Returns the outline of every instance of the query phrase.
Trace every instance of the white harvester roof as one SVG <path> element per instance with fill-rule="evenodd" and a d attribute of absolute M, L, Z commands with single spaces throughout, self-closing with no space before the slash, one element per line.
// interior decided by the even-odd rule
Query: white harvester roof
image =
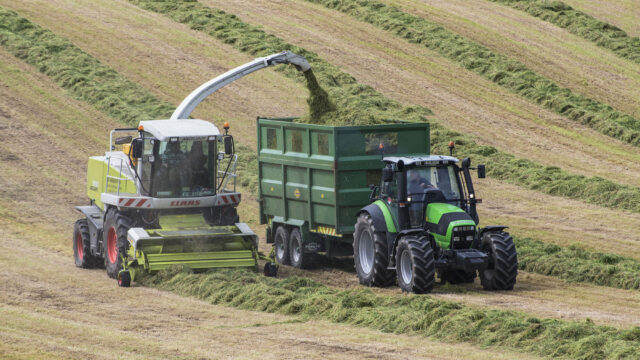
<path fill-rule="evenodd" d="M 427 165 L 441 164 L 452 163 L 456 163 L 460 160 L 454 157 L 441 155 L 430 155 L 426 156 L 420 156 L 398 157 L 384 157 L 383 159 L 385 162 L 398 163 L 401 159 L 405 165 L 414 165 L 412 164 Z"/>
<path fill-rule="evenodd" d="M 171 137 L 178 137 L 182 139 L 187 138 L 199 138 L 211 136 L 218 136 L 220 133 L 217 127 L 211 123 L 203 120 L 191 119 L 182 119 L 178 120 L 159 120 L 141 121 L 140 125 L 144 127 L 144 130 L 160 141 L 169 141 Z"/>

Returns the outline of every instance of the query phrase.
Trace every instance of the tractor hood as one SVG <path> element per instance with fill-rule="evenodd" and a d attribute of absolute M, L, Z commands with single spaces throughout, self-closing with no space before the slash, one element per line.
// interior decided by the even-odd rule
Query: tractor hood
<path fill-rule="evenodd" d="M 471 216 L 457 206 L 446 203 L 431 203 L 427 205 L 426 214 L 426 227 L 434 237 L 439 246 L 445 249 L 450 249 L 451 241 L 454 234 L 454 228 L 465 227 L 460 229 L 460 234 L 456 233 L 457 241 L 466 242 L 467 233 L 471 233 L 475 232 L 476 224 Z M 455 247 L 459 248 L 469 248 L 472 244 L 469 242 L 468 247 L 466 243 Z"/>

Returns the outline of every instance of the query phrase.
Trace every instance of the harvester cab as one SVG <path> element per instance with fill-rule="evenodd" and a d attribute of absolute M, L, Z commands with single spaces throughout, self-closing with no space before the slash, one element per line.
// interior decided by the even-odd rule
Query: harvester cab
<path fill-rule="evenodd" d="M 361 210 L 355 228 L 354 239 L 355 261 L 358 275 L 362 284 L 384 286 L 392 281 L 395 271 L 398 285 L 405 291 L 419 293 L 430 292 L 434 285 L 436 271 L 442 281 L 457 283 L 473 282 L 478 271 L 483 287 L 488 290 L 511 290 L 515 284 L 517 272 L 517 254 L 512 239 L 502 226 L 487 226 L 480 229 L 476 205 L 480 200 L 476 198 L 471 175 L 470 158 L 461 161 L 451 156 L 430 155 L 405 157 L 384 157 L 381 185 L 373 189 L 371 196 L 373 203 Z M 478 179 L 485 176 L 485 165 L 478 165 Z"/>

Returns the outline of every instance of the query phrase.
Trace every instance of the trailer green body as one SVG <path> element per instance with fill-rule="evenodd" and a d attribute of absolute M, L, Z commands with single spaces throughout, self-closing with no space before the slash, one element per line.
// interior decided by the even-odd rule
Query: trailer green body
<path fill-rule="evenodd" d="M 405 156 L 424 155 L 429 153 L 429 123 L 392 122 L 384 125 L 350 126 L 330 126 L 295 122 L 295 118 L 258 118 L 257 123 L 260 220 L 262 224 L 268 224 L 267 242 L 272 243 L 275 230 L 278 225 L 300 228 L 305 252 L 325 252 L 329 255 L 352 255 L 352 237 L 357 214 L 362 208 L 371 203 L 369 185 L 379 185 L 382 166 L 382 155 Z"/>

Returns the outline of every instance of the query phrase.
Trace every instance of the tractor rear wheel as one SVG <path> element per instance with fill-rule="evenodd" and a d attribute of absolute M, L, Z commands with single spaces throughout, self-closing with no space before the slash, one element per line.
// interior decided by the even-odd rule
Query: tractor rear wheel
<path fill-rule="evenodd" d="M 103 242 L 105 249 L 105 255 L 104 257 L 107 274 L 112 278 L 117 278 L 119 271 L 123 269 L 122 259 L 127 257 L 127 250 L 129 246 L 127 239 L 127 232 L 132 226 L 132 222 L 130 218 L 120 212 L 116 209 L 111 209 L 107 212 L 103 234 Z"/>
<path fill-rule="evenodd" d="M 364 213 L 359 216 L 355 225 L 354 240 L 353 244 L 355 268 L 359 279 L 360 284 L 367 286 L 375 286 L 382 287 L 391 285 L 395 279 L 395 275 L 393 271 L 387 269 L 389 261 L 388 249 L 386 240 L 383 232 L 376 232 L 370 214 Z"/>
<path fill-rule="evenodd" d="M 477 274 L 476 271 L 468 272 L 461 270 L 449 270 L 451 271 L 446 271 L 442 273 L 440 277 L 443 282 L 445 281 L 451 284 L 455 284 L 472 283 L 474 282 Z"/>
<path fill-rule="evenodd" d="M 481 282 L 485 290 L 512 290 L 516 282 L 518 262 L 516 249 L 511 236 L 506 232 L 502 231 L 484 232 L 481 241 L 481 249 L 489 255 L 489 261 L 486 269 L 480 272 Z"/>
<path fill-rule="evenodd" d="M 274 240 L 275 254 L 275 258 L 278 263 L 286 265 L 290 265 L 289 242 L 290 235 L 288 230 L 283 226 L 278 226 L 275 233 Z"/>
<path fill-rule="evenodd" d="M 75 222 L 73 237 L 73 245 L 75 265 L 81 268 L 93 268 L 97 266 L 97 260 L 99 260 L 90 254 L 90 234 L 87 219 L 80 219 Z"/>
<path fill-rule="evenodd" d="M 289 240 L 289 250 L 291 265 L 297 268 L 305 269 L 310 268 L 313 264 L 313 259 L 315 254 L 307 253 L 304 252 L 302 237 L 299 228 L 294 228 L 290 233 Z"/>
<path fill-rule="evenodd" d="M 396 253 L 396 271 L 398 284 L 403 291 L 419 294 L 431 292 L 435 282 L 435 262 L 432 248 L 429 241 L 426 237 L 407 236 L 402 238 L 398 243 Z"/>

